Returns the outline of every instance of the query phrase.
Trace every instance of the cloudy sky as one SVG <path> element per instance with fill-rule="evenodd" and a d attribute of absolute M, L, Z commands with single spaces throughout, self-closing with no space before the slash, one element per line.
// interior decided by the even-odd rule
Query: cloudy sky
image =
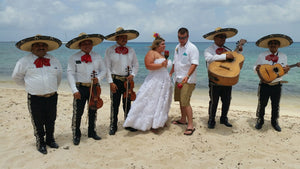
<path fill-rule="evenodd" d="M 153 32 L 157 32 L 168 41 L 177 42 L 177 30 L 181 27 L 187 27 L 190 31 L 190 40 L 196 42 L 207 42 L 201 36 L 212 31 L 218 27 L 226 28 L 230 27 L 238 29 L 238 35 L 227 41 L 235 41 L 241 38 L 247 39 L 249 41 L 255 41 L 263 36 L 274 33 L 280 33 L 288 35 L 295 41 L 300 41 L 300 0 L 0 0 L 0 41 L 17 41 L 38 34 L 53 36 L 58 38 L 63 41 L 67 41 L 78 36 L 80 32 L 93 33 L 97 33 L 105 35 L 115 32 L 116 28 L 121 26 L 127 29 L 134 29 L 140 32 L 140 36 L 134 41 L 138 42 L 153 41 Z"/>

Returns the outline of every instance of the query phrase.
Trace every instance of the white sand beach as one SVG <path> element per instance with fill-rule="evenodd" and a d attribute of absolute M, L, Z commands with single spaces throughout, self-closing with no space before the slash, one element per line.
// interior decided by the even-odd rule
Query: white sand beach
<path fill-rule="evenodd" d="M 115 136 L 108 135 L 110 111 L 110 102 L 108 88 L 102 90 L 102 97 L 104 101 L 104 106 L 98 110 L 97 125 L 97 133 L 103 138 L 99 142 L 87 137 L 86 111 L 83 117 L 81 130 L 83 134 L 79 146 L 74 146 L 72 142 L 71 122 L 72 114 L 72 95 L 68 87 L 60 87 L 55 135 L 56 141 L 60 146 L 58 150 L 47 147 L 48 155 L 43 155 L 36 150 L 32 126 L 27 107 L 26 93 L 24 89 L 9 82 L 0 82 L 0 91 L 1 109 L 0 116 L 0 169 L 25 169 L 34 168 L 53 169 L 82 168 L 97 169 L 101 168 L 152 169 L 175 169 L 184 168 L 188 169 L 221 168 L 252 168 L 274 168 L 295 169 L 300 167 L 300 97 L 283 95 L 281 101 L 279 124 L 280 124 L 283 132 L 276 132 L 270 125 L 270 106 L 266 109 L 265 123 L 262 129 L 258 131 L 254 127 L 256 118 L 255 113 L 257 102 L 256 93 L 240 93 L 233 91 L 232 103 L 228 117 L 233 126 L 231 129 L 219 124 L 220 109 L 218 111 L 216 129 L 207 129 L 208 90 L 195 91 L 191 102 L 194 113 L 194 123 L 196 130 L 192 136 L 183 135 L 186 126 L 171 124 L 171 121 L 180 117 L 179 105 L 173 101 L 166 128 L 160 129 L 158 135 L 151 132 L 130 132 L 122 128 L 124 120 L 122 110 L 119 114 L 119 129 Z"/>

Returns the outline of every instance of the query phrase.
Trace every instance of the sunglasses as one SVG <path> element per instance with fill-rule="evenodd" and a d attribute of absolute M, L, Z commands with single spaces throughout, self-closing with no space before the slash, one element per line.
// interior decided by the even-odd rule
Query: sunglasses
<path fill-rule="evenodd" d="M 187 39 L 188 36 L 180 37 L 179 35 L 178 38 L 179 40 L 183 40 Z"/>

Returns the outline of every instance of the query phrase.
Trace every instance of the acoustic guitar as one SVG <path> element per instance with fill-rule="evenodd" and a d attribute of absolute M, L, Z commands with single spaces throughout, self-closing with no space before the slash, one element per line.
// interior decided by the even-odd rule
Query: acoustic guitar
<path fill-rule="evenodd" d="M 260 65 L 260 66 L 257 72 L 260 79 L 265 83 L 269 83 L 278 78 L 284 75 L 285 73 L 283 68 L 282 65 L 277 63 L 277 64 L 272 65 L 266 64 Z M 300 64 L 300 62 L 297 63 L 292 65 L 287 65 L 291 68 L 295 67 Z"/>
<path fill-rule="evenodd" d="M 215 61 L 209 64 L 208 71 L 208 75 L 210 80 L 219 85 L 228 86 L 232 86 L 236 84 L 238 82 L 239 78 L 240 71 L 243 65 L 244 61 L 244 56 L 241 54 L 237 53 L 238 49 L 247 42 L 245 39 L 240 39 L 242 40 L 238 41 L 236 49 L 233 51 L 229 51 L 222 53 L 225 54 L 231 53 L 234 57 L 234 59 L 230 60 L 219 61 Z"/>

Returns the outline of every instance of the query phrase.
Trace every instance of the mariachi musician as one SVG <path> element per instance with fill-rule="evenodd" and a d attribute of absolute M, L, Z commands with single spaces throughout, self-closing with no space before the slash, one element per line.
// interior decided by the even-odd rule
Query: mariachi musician
<path fill-rule="evenodd" d="M 77 53 L 73 54 L 69 59 L 68 63 L 67 74 L 68 81 L 72 91 L 74 97 L 73 104 L 72 130 L 73 134 L 73 141 L 74 145 L 78 145 L 80 142 L 81 133 L 80 126 L 82 116 L 86 102 L 90 100 L 92 93 L 91 93 L 93 85 L 99 85 L 99 83 L 106 75 L 106 68 L 105 63 L 102 58 L 98 53 L 92 51 L 93 46 L 100 44 L 104 40 L 104 36 L 100 34 L 91 34 L 81 33 L 79 36 L 69 41 L 65 46 L 71 49 L 81 49 Z M 88 110 L 88 137 L 92 138 L 96 140 L 100 140 L 102 138 L 97 135 L 95 130 L 96 126 L 97 109 L 89 107 Z M 90 76 L 94 74 L 94 77 Z"/>
<path fill-rule="evenodd" d="M 110 47 L 106 51 L 105 56 L 105 60 L 107 68 L 107 79 L 110 84 L 110 88 L 111 92 L 110 96 L 111 98 L 111 108 L 110 127 L 109 134 L 114 135 L 118 128 L 118 117 L 119 107 L 121 100 L 121 96 L 127 93 L 124 83 L 127 81 L 132 81 L 136 75 L 138 71 L 139 65 L 136 54 L 133 48 L 126 45 L 128 41 L 136 38 L 140 35 L 137 31 L 133 30 L 125 30 L 121 27 L 117 28 L 115 33 L 110 34 L 105 37 L 106 40 L 112 41 L 116 41 L 116 44 Z M 125 120 L 126 118 L 131 106 L 131 99 L 127 97 L 123 97 L 122 102 L 123 102 L 124 118 Z M 135 129 L 128 127 L 124 129 L 132 131 L 136 131 Z M 129 88 L 128 84 L 126 87 Z"/>
<path fill-rule="evenodd" d="M 217 84 L 210 79 L 209 80 L 209 95 L 210 97 L 208 115 L 209 113 L 208 126 L 209 129 L 213 129 L 215 126 L 215 118 L 219 100 L 221 97 L 222 104 L 222 108 L 220 120 L 220 123 L 228 127 L 233 127 L 228 121 L 228 117 L 227 116 L 230 105 L 232 89 L 232 86 L 225 86 Z M 234 56 L 230 53 L 225 54 L 224 52 L 231 50 L 224 45 L 227 38 L 231 38 L 237 34 L 237 29 L 231 28 L 218 28 L 213 31 L 202 36 L 208 40 L 214 40 L 214 44 L 213 44 L 204 51 L 204 55 L 208 68 L 209 64 L 215 61 L 218 61 L 234 59 Z M 241 53 L 243 49 L 241 45 L 237 50 L 238 53 Z"/>
<path fill-rule="evenodd" d="M 281 95 L 281 89 L 282 85 L 281 82 L 282 78 L 279 77 L 270 82 L 266 82 L 263 80 L 260 81 L 258 89 L 258 104 L 256 114 L 257 118 L 257 122 L 255 126 L 257 130 L 261 129 L 264 123 L 265 108 L 267 105 L 270 97 L 271 103 L 271 124 L 274 129 L 280 133 L 281 129 L 278 123 L 279 113 L 279 106 Z M 292 44 L 293 40 L 288 36 L 281 34 L 270 34 L 259 39 L 256 43 L 257 47 L 268 48 L 269 50 L 264 52 L 259 55 L 254 67 L 255 72 L 261 73 L 258 71 L 262 65 L 269 65 L 280 64 L 283 68 L 283 74 L 287 74 L 290 68 L 287 64 L 287 58 L 286 54 L 278 51 L 278 48 L 286 47 Z"/>
<path fill-rule="evenodd" d="M 16 47 L 21 50 L 29 52 L 26 56 L 22 57 L 17 63 L 14 69 L 12 76 L 13 79 L 17 84 L 25 87 L 27 93 L 28 109 L 31 116 L 32 123 L 36 140 L 36 146 L 38 151 L 43 154 L 47 154 L 46 144 L 47 145 L 52 148 L 57 148 L 59 147 L 54 138 L 54 133 L 57 110 L 57 102 L 58 96 L 57 92 L 62 76 L 62 68 L 58 59 L 47 53 L 60 47 L 62 43 L 59 39 L 48 36 L 37 35 L 22 40 L 16 43 Z M 46 141 L 45 137 L 46 134 Z"/>

